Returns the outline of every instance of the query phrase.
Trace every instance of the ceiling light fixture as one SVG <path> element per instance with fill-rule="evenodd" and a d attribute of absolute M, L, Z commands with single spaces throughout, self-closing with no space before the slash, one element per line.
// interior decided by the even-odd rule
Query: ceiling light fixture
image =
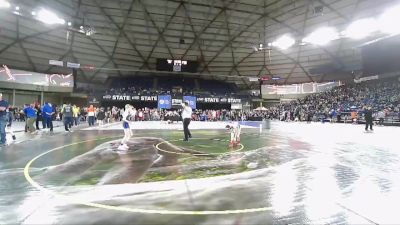
<path fill-rule="evenodd" d="M 361 39 L 366 37 L 377 31 L 378 31 L 379 27 L 377 22 L 375 19 L 371 18 L 366 18 L 368 19 L 364 19 L 358 20 L 350 24 L 344 32 L 345 36 L 355 39 Z"/>
<path fill-rule="evenodd" d="M 45 9 L 41 9 L 37 14 L 37 19 L 42 22 L 46 24 L 65 24 L 65 20 L 60 18 L 54 13 L 50 11 Z"/>
<path fill-rule="evenodd" d="M 305 42 L 312 44 L 319 45 L 325 45 L 334 40 L 338 39 L 339 37 L 339 35 L 335 28 L 329 27 L 322 27 L 313 32 L 302 40 Z"/>
<path fill-rule="evenodd" d="M 90 36 L 96 33 L 96 29 L 93 27 L 89 25 L 84 25 L 86 26 L 80 26 L 80 28 L 79 32 L 80 32 L 86 35 L 86 36 Z"/>
<path fill-rule="evenodd" d="M 380 30 L 381 32 L 394 35 L 396 34 L 400 34 L 400 27 L 398 23 L 399 20 L 400 22 L 400 5 L 398 6 L 396 6 L 385 11 L 378 21 Z"/>
<path fill-rule="evenodd" d="M 282 36 L 272 43 L 272 46 L 274 46 L 279 48 L 283 50 L 285 50 L 289 48 L 294 45 L 296 41 L 291 37 L 288 35 L 284 35 Z"/>
<path fill-rule="evenodd" d="M 0 0 L 0 8 L 9 8 L 11 6 L 9 2 L 4 0 Z"/>

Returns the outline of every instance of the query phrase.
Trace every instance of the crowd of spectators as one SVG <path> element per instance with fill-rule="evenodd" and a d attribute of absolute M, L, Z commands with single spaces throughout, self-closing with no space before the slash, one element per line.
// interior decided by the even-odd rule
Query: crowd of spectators
<path fill-rule="evenodd" d="M 304 98 L 281 104 L 271 107 L 264 113 L 267 117 L 287 121 L 293 121 L 298 120 L 302 121 L 311 120 L 321 120 L 328 119 L 334 121 L 340 121 L 347 118 L 354 120 L 362 118 L 364 110 L 368 106 L 372 108 L 375 119 L 392 118 L 399 120 L 400 96 L 400 82 L 393 80 L 374 81 L 337 87 L 325 92 L 310 95 Z"/>
<path fill-rule="evenodd" d="M 176 88 L 176 89 L 159 88 L 155 89 L 149 88 L 144 88 L 136 86 L 130 86 L 132 87 L 120 88 L 112 88 L 104 92 L 105 95 L 133 95 L 146 96 L 167 95 L 194 95 L 194 91 L 192 90 L 184 90 Z"/>
<path fill-rule="evenodd" d="M 224 110 L 195 110 L 193 114 L 193 120 L 209 121 L 226 120 L 253 120 L 254 118 L 273 119 L 284 121 L 322 121 L 327 120 L 335 122 L 362 120 L 364 111 L 366 107 L 371 107 L 374 114 L 374 118 L 382 123 L 387 119 L 394 121 L 399 121 L 400 117 L 400 82 L 396 79 L 387 79 L 378 81 L 370 81 L 357 84 L 353 84 L 336 87 L 328 91 L 320 93 L 312 94 L 307 97 L 280 104 L 258 111 L 247 111 L 249 112 Z M 145 116 L 143 120 L 162 120 L 166 117 L 177 117 L 180 111 L 161 111 L 161 113 L 154 109 L 142 109 L 138 111 L 142 111 Z"/>
<path fill-rule="evenodd" d="M 153 83 L 153 79 L 144 78 L 142 79 L 131 79 L 124 82 L 120 80 L 118 82 L 116 81 L 112 84 L 110 89 L 100 94 L 113 95 L 171 95 L 175 96 L 188 95 L 192 96 L 194 95 L 198 96 L 221 97 L 231 97 L 236 96 L 236 92 L 234 87 L 227 83 L 216 81 L 199 80 L 197 88 L 194 79 L 190 79 L 186 78 L 185 79 L 175 78 L 158 78 L 157 84 Z"/>
<path fill-rule="evenodd" d="M 230 110 L 223 109 L 219 110 L 204 110 L 198 109 L 193 111 L 192 121 L 241 121 L 267 119 L 274 119 L 284 121 L 321 121 L 328 120 L 334 122 L 349 121 L 356 121 L 362 119 L 365 107 L 371 107 L 373 112 L 374 118 L 381 123 L 388 119 L 399 122 L 400 116 L 400 82 L 397 80 L 384 80 L 379 82 L 373 81 L 336 87 L 328 91 L 320 93 L 312 94 L 304 98 L 295 100 L 270 107 L 252 111 Z M 94 125 L 95 121 L 101 124 L 120 121 L 124 110 L 115 106 L 106 108 L 101 107 L 85 106 L 79 107 L 72 104 L 73 118 L 73 125 L 78 125 L 83 121 L 89 121 L 90 125 Z M 130 121 L 180 121 L 181 110 L 159 110 L 155 108 L 142 108 L 140 109 L 135 109 Z M 42 119 L 42 107 L 37 104 L 28 104 L 21 108 L 10 107 L 9 111 L 13 120 L 20 121 L 28 121 L 28 113 L 36 112 L 36 128 L 39 129 L 39 124 Z M 52 120 L 63 120 L 63 110 L 66 105 L 56 106 L 54 104 Z M 146 89 L 132 87 L 132 88 L 117 90 L 110 89 L 111 92 L 115 91 L 130 92 L 140 91 L 142 93 L 146 93 Z M 27 112 L 26 108 L 34 108 L 32 112 Z"/>
<path fill-rule="evenodd" d="M 198 109 L 193 111 L 192 118 L 193 121 L 224 121 L 233 120 L 237 121 L 244 120 L 242 121 L 250 120 L 254 117 L 260 117 L 264 115 L 263 113 L 259 112 L 248 112 L 233 110 L 202 110 Z M 159 110 L 155 108 L 145 108 L 139 109 L 133 108 L 133 114 L 128 119 L 131 121 L 166 121 L 175 122 L 181 120 L 181 109 L 171 110 Z M 96 110 L 95 117 L 97 121 L 101 120 L 101 124 L 119 121 L 121 121 L 124 110 L 125 109 L 114 106 L 106 108 L 101 107 Z M 98 116 L 100 112 L 103 112 L 100 117 Z"/>
<path fill-rule="evenodd" d="M 232 90 L 231 92 L 219 93 L 217 91 L 202 89 L 187 89 L 179 87 L 171 88 L 172 89 L 164 88 L 159 88 L 155 89 L 151 88 L 144 88 L 137 86 L 130 86 L 132 87 L 112 88 L 101 94 L 110 95 L 127 95 L 150 96 L 165 95 L 180 96 L 185 95 L 189 96 L 214 97 L 238 97 Z"/>

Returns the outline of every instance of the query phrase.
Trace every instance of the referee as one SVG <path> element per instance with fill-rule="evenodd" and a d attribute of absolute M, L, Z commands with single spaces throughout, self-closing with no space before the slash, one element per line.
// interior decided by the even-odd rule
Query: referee
<path fill-rule="evenodd" d="M 368 126 L 372 132 L 373 130 L 373 114 L 372 107 L 369 106 L 368 108 L 367 106 L 364 112 L 365 121 L 366 121 L 365 131 L 368 131 Z"/>
<path fill-rule="evenodd" d="M 186 103 L 182 104 L 183 108 L 182 115 L 183 124 L 184 134 L 184 141 L 188 141 L 189 140 L 187 139 L 192 137 L 188 127 L 191 121 L 192 113 L 192 108 L 190 107 L 188 102 L 184 102 Z"/>

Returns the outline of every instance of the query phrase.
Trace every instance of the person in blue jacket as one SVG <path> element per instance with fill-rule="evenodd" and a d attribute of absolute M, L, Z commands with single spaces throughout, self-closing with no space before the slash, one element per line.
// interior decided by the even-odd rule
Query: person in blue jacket
<path fill-rule="evenodd" d="M 46 102 L 42 108 L 42 115 L 46 125 L 46 128 L 47 130 L 50 129 L 50 132 L 53 132 L 53 115 L 55 114 L 55 110 L 51 104 L 52 103 Z"/>
<path fill-rule="evenodd" d="M 27 125 L 28 129 L 31 134 L 35 134 L 37 133 L 34 125 L 36 121 L 37 117 L 37 113 L 34 107 L 34 104 L 31 104 L 30 106 L 25 109 L 27 120 Z"/>

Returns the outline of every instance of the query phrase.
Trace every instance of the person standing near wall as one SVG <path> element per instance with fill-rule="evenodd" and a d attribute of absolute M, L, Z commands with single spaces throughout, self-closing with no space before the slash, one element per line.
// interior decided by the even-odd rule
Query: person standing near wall
<path fill-rule="evenodd" d="M 6 112 L 9 107 L 9 103 L 5 100 L 3 98 L 2 93 L 0 93 L 0 130 L 1 142 L 1 146 L 6 146 L 6 132 L 5 128 L 7 124 L 7 112 Z"/>
<path fill-rule="evenodd" d="M 66 106 L 65 102 L 61 107 L 62 108 L 58 108 L 59 110 L 58 109 L 59 115 L 60 122 L 61 121 L 63 121 L 63 115 L 64 117 L 63 112 L 65 106 Z"/>
<path fill-rule="evenodd" d="M 39 126 L 39 122 L 42 121 L 43 127 L 44 128 L 45 128 L 43 120 L 42 115 L 41 105 L 39 104 L 38 103 L 35 107 L 35 109 L 37 114 L 36 125 L 35 123 L 36 127 L 36 130 L 40 130 Z"/>
<path fill-rule="evenodd" d="M 35 128 L 35 124 L 37 117 L 37 113 L 35 109 L 34 104 L 32 104 L 25 109 L 27 120 L 27 125 L 28 131 L 32 134 L 36 134 L 37 132 Z"/>
<path fill-rule="evenodd" d="M 88 114 L 88 118 L 89 126 L 94 126 L 95 118 L 95 109 L 93 105 L 92 106 L 91 104 L 87 110 Z"/>
<path fill-rule="evenodd" d="M 100 108 L 98 113 L 97 116 L 97 120 L 100 127 L 102 126 L 104 121 L 106 117 L 106 115 L 104 109 L 105 108 Z"/>
<path fill-rule="evenodd" d="M 71 130 L 73 123 L 73 109 L 71 105 L 71 104 L 67 103 L 69 104 L 64 105 L 62 113 L 64 118 L 64 124 L 66 133 L 67 132 L 72 132 Z"/>
<path fill-rule="evenodd" d="M 357 123 L 358 114 L 357 111 L 355 111 L 355 110 L 351 112 L 351 115 L 352 123 L 355 124 Z"/>
<path fill-rule="evenodd" d="M 28 131 L 28 124 L 27 109 L 31 106 L 28 104 L 24 104 L 23 114 L 25 119 L 24 122 L 25 120 L 25 133 L 29 132 Z"/>
<path fill-rule="evenodd" d="M 80 110 L 79 120 L 82 121 L 87 121 L 87 108 L 82 107 Z"/>
<path fill-rule="evenodd" d="M 73 112 L 73 123 L 76 127 L 77 126 L 80 124 L 79 118 L 80 108 L 75 105 L 74 104 L 72 108 Z"/>
<path fill-rule="evenodd" d="M 7 115 L 7 128 L 6 132 L 10 133 L 11 135 L 13 140 L 15 141 L 16 139 L 16 137 L 14 133 L 12 128 L 12 124 L 14 120 L 13 111 L 12 113 L 11 106 L 7 111 L 6 109 Z"/>
<path fill-rule="evenodd" d="M 382 110 L 378 112 L 379 125 L 383 126 L 384 121 L 385 117 L 385 113 L 386 114 L 384 110 Z"/>
<path fill-rule="evenodd" d="M 46 127 L 51 132 L 53 132 L 53 122 L 52 124 L 53 118 L 54 113 L 55 115 L 55 110 L 53 110 L 53 105 L 52 107 L 51 103 L 46 102 L 42 109 L 42 113 L 44 121 L 45 121 Z"/>

